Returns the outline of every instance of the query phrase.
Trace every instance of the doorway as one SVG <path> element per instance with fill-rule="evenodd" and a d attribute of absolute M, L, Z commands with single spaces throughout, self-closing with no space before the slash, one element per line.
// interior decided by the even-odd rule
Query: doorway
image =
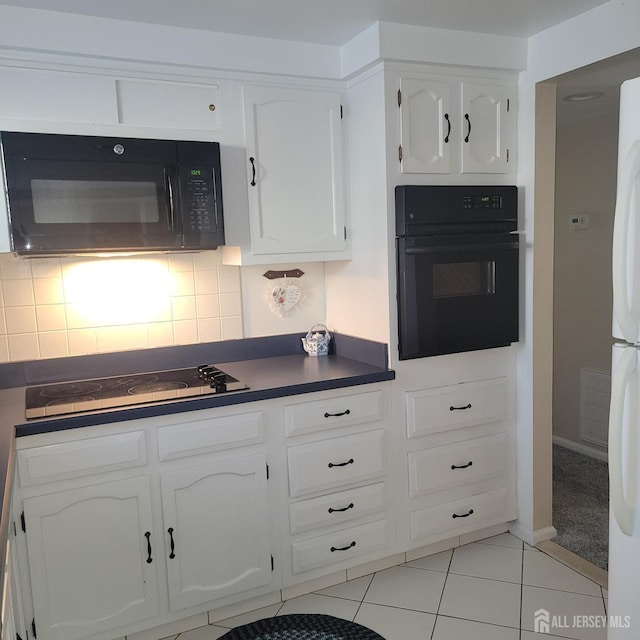
<path fill-rule="evenodd" d="M 546 151 L 553 153 L 551 169 L 547 166 L 548 192 L 552 194 L 553 226 L 549 231 L 553 240 L 553 287 L 551 320 L 553 328 L 552 382 L 550 392 L 553 446 L 553 525 L 559 533 L 554 542 L 602 570 L 607 570 L 608 508 L 607 433 L 610 384 L 611 312 L 611 243 L 616 181 L 619 87 L 624 79 L 640 76 L 640 53 L 636 50 L 553 79 L 539 87 L 548 107 L 553 109 L 554 136 L 553 149 L 549 143 Z"/>

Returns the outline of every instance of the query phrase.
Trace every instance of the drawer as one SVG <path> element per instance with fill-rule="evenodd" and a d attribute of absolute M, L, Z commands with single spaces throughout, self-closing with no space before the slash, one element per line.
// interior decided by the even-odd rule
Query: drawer
<path fill-rule="evenodd" d="M 384 470 L 384 450 L 383 443 L 384 433 L 382 429 L 349 436 L 334 438 L 328 440 L 287 448 L 290 497 L 327 489 L 334 488 L 361 481 L 371 479 L 383 474 Z"/>
<path fill-rule="evenodd" d="M 178 458 L 211 452 L 223 449 L 264 442 L 263 411 L 247 413 L 210 418 L 162 427 L 158 428 L 158 445 L 160 462 Z"/>
<path fill-rule="evenodd" d="M 319 527 L 336 525 L 379 512 L 384 511 L 386 504 L 386 483 L 379 483 L 371 485 L 307 500 L 290 505 L 290 532 L 294 534 Z"/>
<path fill-rule="evenodd" d="M 389 521 L 385 519 L 356 527 L 292 544 L 293 573 L 298 574 L 319 567 L 350 560 L 356 556 L 363 556 L 378 549 L 384 548 L 389 543 Z"/>
<path fill-rule="evenodd" d="M 505 474 L 508 452 L 508 438 L 506 432 L 495 435 L 409 453 L 408 458 L 410 498 L 413 498 L 440 490 Z"/>
<path fill-rule="evenodd" d="M 79 477 L 144 465 L 146 464 L 146 451 L 145 434 L 142 430 L 127 433 L 90 438 L 81 440 L 24 449 L 17 452 L 17 460 L 20 485 L 24 487 L 49 482 Z"/>
<path fill-rule="evenodd" d="M 417 437 L 446 430 L 499 421 L 505 417 L 506 397 L 506 377 L 411 392 L 406 393 L 407 433 L 409 438 Z"/>
<path fill-rule="evenodd" d="M 472 528 L 476 525 L 480 527 L 487 521 L 506 513 L 507 507 L 507 488 L 503 488 L 484 493 L 417 511 L 410 513 L 410 537 L 412 541 L 449 531 L 453 532 L 461 527 Z"/>
<path fill-rule="evenodd" d="M 383 416 L 383 402 L 381 389 L 369 392 L 354 394 L 285 406 L 284 411 L 286 436 L 292 436 L 327 429 L 355 424 L 380 420 Z"/>

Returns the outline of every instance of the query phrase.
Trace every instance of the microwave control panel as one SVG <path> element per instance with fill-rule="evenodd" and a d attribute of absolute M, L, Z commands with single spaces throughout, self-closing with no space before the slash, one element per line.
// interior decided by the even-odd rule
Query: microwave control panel
<path fill-rule="evenodd" d="M 180 166 L 180 174 L 181 194 L 183 203 L 185 232 L 200 233 L 215 233 L 218 227 L 216 202 L 215 181 L 214 174 L 210 167 L 197 167 L 193 166 L 185 167 Z"/>

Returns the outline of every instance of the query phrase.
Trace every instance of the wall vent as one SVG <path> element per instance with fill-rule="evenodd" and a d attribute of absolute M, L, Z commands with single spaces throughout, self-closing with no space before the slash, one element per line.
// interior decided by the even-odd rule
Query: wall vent
<path fill-rule="evenodd" d="M 580 374 L 580 438 L 603 447 L 607 447 L 608 441 L 608 424 L 611 384 L 611 376 L 607 373 L 586 369 L 581 369 Z"/>

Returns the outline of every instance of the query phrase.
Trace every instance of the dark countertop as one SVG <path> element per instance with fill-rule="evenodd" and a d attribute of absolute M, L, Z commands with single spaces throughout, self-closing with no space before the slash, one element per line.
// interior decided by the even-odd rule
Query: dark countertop
<path fill-rule="evenodd" d="M 0 369 L 0 493 L 2 500 L 2 511 L 0 515 L 0 550 L 5 550 L 11 517 L 10 511 L 16 438 L 43 433 L 225 406 L 391 380 L 395 378 L 395 372 L 387 368 L 386 345 L 344 336 L 335 336 L 334 354 L 324 357 L 309 357 L 301 351 L 299 334 L 224 343 L 135 352 L 3 365 Z M 27 421 L 25 417 L 25 385 L 112 375 L 123 367 L 123 373 L 192 366 L 203 362 L 214 362 L 223 370 L 246 383 L 250 389 L 216 395 L 124 407 Z M 229 361 L 222 362 L 219 357 L 224 354 Z"/>
<path fill-rule="evenodd" d="M 28 420 L 24 419 L 24 388 L 0 391 L 0 403 L 3 407 L 5 415 L 10 416 L 17 437 L 90 426 L 233 405 L 294 395 L 384 381 L 394 379 L 395 372 L 334 354 L 324 357 L 309 357 L 305 355 L 288 355 L 233 362 L 215 363 L 218 367 L 250 386 L 247 390 L 132 406 Z"/>

